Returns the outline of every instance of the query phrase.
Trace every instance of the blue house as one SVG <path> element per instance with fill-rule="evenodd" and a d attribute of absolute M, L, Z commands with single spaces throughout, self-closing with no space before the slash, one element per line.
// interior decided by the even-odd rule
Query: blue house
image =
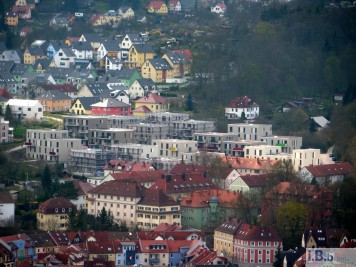
<path fill-rule="evenodd" d="M 182 266 L 184 263 L 184 258 L 185 260 L 186 253 L 189 249 L 191 244 L 192 244 L 192 240 L 168 240 L 169 254 L 169 266 Z"/>
<path fill-rule="evenodd" d="M 136 254 L 138 247 L 135 242 L 131 241 L 116 241 L 114 242 L 116 253 L 115 265 L 132 265 L 137 264 L 136 259 Z"/>
<path fill-rule="evenodd" d="M 28 258 L 37 259 L 35 245 L 26 234 L 17 234 L 19 235 L 6 236 L 0 237 L 1 240 L 6 243 L 11 247 L 11 251 L 17 260 L 20 262 Z"/>

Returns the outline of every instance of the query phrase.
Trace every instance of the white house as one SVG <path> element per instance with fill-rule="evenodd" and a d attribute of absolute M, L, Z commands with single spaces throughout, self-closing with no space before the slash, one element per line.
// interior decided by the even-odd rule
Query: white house
<path fill-rule="evenodd" d="M 244 112 L 245 117 L 250 120 L 254 119 L 259 116 L 259 105 L 258 105 L 251 99 L 246 96 L 242 97 L 238 97 L 230 102 L 225 109 L 225 116 L 229 119 L 238 119 L 242 117 L 242 116 Z"/>
<path fill-rule="evenodd" d="M 8 191 L 2 191 L 0 194 L 0 227 L 13 225 L 14 224 L 15 210 L 15 204 L 13 199 L 11 195 Z"/>
<path fill-rule="evenodd" d="M 72 49 L 68 47 L 62 47 L 64 48 L 60 48 L 56 54 L 54 56 L 54 61 L 56 66 L 58 67 L 65 68 L 69 68 L 73 66 L 75 62 L 76 56 Z"/>
<path fill-rule="evenodd" d="M 105 66 L 106 70 L 121 70 L 123 65 L 123 61 L 119 58 L 115 57 L 106 57 L 105 60 Z"/>
<path fill-rule="evenodd" d="M 90 42 L 73 42 L 72 46 L 72 50 L 74 53 L 77 59 L 90 60 L 92 60 L 94 56 L 94 50 L 91 45 Z"/>
<path fill-rule="evenodd" d="M 37 100 L 17 99 L 10 99 L 5 105 L 9 105 L 12 111 L 13 116 L 19 119 L 35 119 L 39 120 L 43 118 L 43 107 L 41 103 Z"/>
<path fill-rule="evenodd" d="M 212 7 L 211 8 L 211 13 L 222 14 L 224 14 L 226 10 L 226 4 L 225 6 L 224 2 L 222 2 Z"/>

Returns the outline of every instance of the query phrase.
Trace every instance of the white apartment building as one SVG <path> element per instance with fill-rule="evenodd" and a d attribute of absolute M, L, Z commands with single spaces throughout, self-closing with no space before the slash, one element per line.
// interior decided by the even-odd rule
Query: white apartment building
<path fill-rule="evenodd" d="M 10 128 L 9 125 L 9 121 L 7 121 L 3 118 L 5 117 L 0 117 L 0 143 L 5 143 L 12 142 L 13 140 L 13 128 Z"/>
<path fill-rule="evenodd" d="M 242 123 L 239 123 L 235 124 L 228 124 L 228 133 L 233 133 L 238 135 L 239 139 L 246 140 L 251 140 L 262 141 L 262 137 L 271 136 L 272 136 L 272 125 L 270 124 L 254 124 Z"/>
<path fill-rule="evenodd" d="M 123 160 L 140 162 L 141 161 L 146 161 L 153 157 L 158 157 L 158 150 L 157 146 L 151 145 L 140 144 L 130 143 L 125 144 L 121 143 L 121 144 L 111 146 L 111 150 L 116 152 L 117 158 L 119 158 Z"/>
<path fill-rule="evenodd" d="M 54 129 L 50 130 L 34 129 L 28 129 L 26 133 L 26 140 L 25 144 L 26 148 L 26 157 L 30 159 L 41 160 L 52 162 L 70 162 L 70 149 L 77 149 L 81 148 L 81 139 L 68 138 L 68 130 L 58 130 Z"/>
<path fill-rule="evenodd" d="M 301 149 L 302 145 L 302 137 L 294 136 L 265 136 L 267 137 L 263 137 L 263 141 L 265 141 L 267 145 L 278 146 L 282 147 L 281 148 L 282 153 L 287 153 L 291 154 L 293 150 L 297 149 Z"/>
<path fill-rule="evenodd" d="M 12 199 L 11 195 L 8 191 L 4 191 L 0 193 L 0 227 L 7 226 L 11 226 L 14 224 L 15 214 L 15 204 L 13 199 Z"/>
<path fill-rule="evenodd" d="M 246 140 L 240 140 L 236 141 L 223 141 L 223 149 L 221 152 L 228 156 L 233 156 L 244 157 L 244 147 L 247 146 L 251 146 L 266 145 L 266 142 L 262 141 Z"/>
<path fill-rule="evenodd" d="M 274 157 L 279 154 L 281 153 L 281 147 L 279 146 L 261 145 L 257 145 L 259 146 L 245 146 L 243 149 L 245 158 L 250 158 L 269 159 L 275 159 Z"/>
<path fill-rule="evenodd" d="M 313 165 L 319 165 L 320 163 L 320 149 L 314 149 L 311 148 L 307 149 L 299 149 L 293 150 L 292 155 L 292 160 L 295 170 L 298 171 L 304 167 L 306 166 Z"/>
<path fill-rule="evenodd" d="M 193 133 L 210 132 L 214 132 L 215 130 L 215 125 L 214 121 L 209 121 L 195 120 L 189 119 L 191 120 L 181 121 L 174 121 L 170 128 L 170 135 L 172 138 L 185 139 L 190 139 L 190 141 L 193 137 Z"/>
<path fill-rule="evenodd" d="M 41 103 L 37 100 L 17 99 L 10 99 L 6 104 L 5 106 L 9 105 L 12 111 L 13 116 L 18 119 L 34 119 L 39 120 L 43 118 L 43 107 Z"/>
<path fill-rule="evenodd" d="M 152 140 L 152 144 L 157 146 L 158 152 L 158 157 L 160 158 L 179 159 L 186 158 L 187 153 L 188 154 L 196 153 L 198 152 L 197 143 L 196 141 L 190 140 L 165 139 L 161 139 L 157 140 Z"/>
<path fill-rule="evenodd" d="M 222 142 L 229 141 L 237 141 L 238 139 L 238 135 L 233 133 L 223 133 L 213 132 L 210 132 L 206 133 L 193 133 L 193 140 L 197 141 L 199 150 L 203 151 L 216 152 L 222 152 L 224 148 L 224 143 Z"/>
<path fill-rule="evenodd" d="M 107 148 L 111 149 L 113 146 L 124 143 L 124 144 L 129 143 L 133 143 L 134 139 L 134 129 L 115 128 L 103 129 L 98 129 L 94 128 L 96 129 L 89 129 L 89 147 Z"/>

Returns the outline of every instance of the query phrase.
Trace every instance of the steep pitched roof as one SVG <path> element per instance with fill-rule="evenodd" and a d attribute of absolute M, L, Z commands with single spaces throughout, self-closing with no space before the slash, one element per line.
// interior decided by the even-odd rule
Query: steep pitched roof
<path fill-rule="evenodd" d="M 235 218 L 230 218 L 230 219 L 225 221 L 216 228 L 215 231 L 217 231 L 225 233 L 232 235 L 235 235 L 239 229 L 243 224 L 243 222 Z"/>
<path fill-rule="evenodd" d="M 350 173 L 354 170 L 353 166 L 350 163 L 346 162 L 342 162 L 338 163 L 321 165 L 314 165 L 306 166 L 305 168 L 315 177 L 325 177 L 337 175 L 346 175 Z"/>
<path fill-rule="evenodd" d="M 243 224 L 238 231 L 235 236 L 236 239 L 254 241 L 273 241 L 282 242 L 281 238 L 280 237 L 274 227 L 266 226 L 256 226 L 245 224 Z"/>
<path fill-rule="evenodd" d="M 143 194 L 143 187 L 133 180 L 114 180 L 106 182 L 105 182 L 94 188 L 89 191 L 88 193 L 93 193 L 98 194 L 109 195 L 122 196 L 138 198 L 142 198 Z"/>
<path fill-rule="evenodd" d="M 74 205 L 67 199 L 60 197 L 59 198 L 55 197 L 55 198 L 48 199 L 48 200 L 44 202 L 39 205 L 39 211 L 42 213 L 54 213 L 55 211 L 55 209 L 57 209 L 57 213 L 66 213 L 68 212 L 68 208 L 74 208 Z M 62 212 L 62 209 L 65 209 L 65 212 Z"/>
<path fill-rule="evenodd" d="M 246 96 L 242 97 L 238 97 L 230 102 L 227 106 L 227 107 L 234 108 L 240 108 L 252 107 L 256 107 L 260 106 L 258 105 L 251 99 Z"/>
<path fill-rule="evenodd" d="M 148 96 L 140 98 L 141 99 L 136 100 L 136 103 L 141 103 L 158 104 L 166 104 L 167 102 L 167 100 L 163 97 L 156 94 L 149 94 Z"/>
<path fill-rule="evenodd" d="M 58 90 L 49 90 L 38 97 L 35 99 L 40 100 L 49 100 L 56 101 L 67 100 L 71 100 L 71 98 L 64 93 Z"/>
<path fill-rule="evenodd" d="M 171 65 L 170 65 L 166 59 L 162 58 L 156 58 L 152 59 L 147 60 L 150 62 L 154 69 L 159 70 L 171 70 L 173 69 Z"/>
<path fill-rule="evenodd" d="M 134 44 L 132 45 L 136 50 L 138 53 L 154 53 L 154 51 L 151 45 L 146 43 L 141 44 L 141 43 L 139 44 Z"/>
<path fill-rule="evenodd" d="M 122 102 L 114 98 L 107 98 L 109 99 L 104 99 L 103 101 L 90 105 L 93 107 L 100 107 L 111 108 L 115 108 L 120 107 L 118 108 L 126 107 L 130 107 L 130 105 Z"/>
<path fill-rule="evenodd" d="M 93 48 L 89 41 L 85 42 L 77 41 L 79 42 L 73 42 L 72 44 L 72 48 L 76 50 L 89 50 L 89 51 L 93 50 Z"/>
<path fill-rule="evenodd" d="M 92 104 L 100 102 L 102 100 L 98 97 L 80 97 L 78 98 L 77 98 L 85 110 L 91 110 L 92 108 Z M 74 103 L 73 104 L 74 106 Z"/>
<path fill-rule="evenodd" d="M 160 9 L 164 3 L 163 1 L 151 1 L 148 6 L 148 8 L 152 8 L 151 7 L 155 9 Z"/>
<path fill-rule="evenodd" d="M 180 64 L 178 65 L 185 64 L 189 64 L 190 62 L 189 58 L 183 53 L 179 53 L 167 52 L 164 54 L 170 59 L 173 64 Z"/>
<path fill-rule="evenodd" d="M 267 185 L 268 175 L 266 174 L 260 174 L 258 175 L 244 175 L 240 176 L 240 180 L 241 178 L 250 188 L 253 187 L 263 187 Z"/>
<path fill-rule="evenodd" d="M 160 190 L 150 189 L 148 189 L 144 191 L 144 193 L 143 197 L 138 204 L 140 205 L 159 206 L 157 207 L 168 206 L 178 205 L 180 204 L 169 197 Z"/>
<path fill-rule="evenodd" d="M 0 191 L 0 203 L 4 204 L 5 203 L 14 203 L 14 201 L 10 193 L 11 192 L 5 191 Z"/>
<path fill-rule="evenodd" d="M 219 207 L 220 206 L 231 208 L 236 202 L 238 197 L 238 193 L 226 190 L 214 189 L 199 189 L 201 190 L 194 191 L 188 196 L 184 198 L 181 202 L 181 205 L 187 207 L 191 207 L 195 208 L 202 207 L 209 207 L 209 203 L 216 202 L 214 203 L 219 203 Z"/>
<path fill-rule="evenodd" d="M 312 237 L 317 245 L 317 247 L 326 247 L 327 245 L 327 233 L 325 229 L 309 229 L 304 232 L 304 240 L 305 244 L 307 244 L 311 237 Z"/>
<path fill-rule="evenodd" d="M 148 113 L 152 113 L 152 112 L 148 107 L 144 106 L 141 106 L 137 108 L 132 112 L 136 113 L 134 112 Z"/>

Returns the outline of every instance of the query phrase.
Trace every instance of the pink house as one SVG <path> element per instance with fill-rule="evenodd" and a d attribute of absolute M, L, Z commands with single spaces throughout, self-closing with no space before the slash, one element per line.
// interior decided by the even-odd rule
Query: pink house
<path fill-rule="evenodd" d="M 181 10 L 181 4 L 179 0 L 169 0 L 168 5 L 168 10 L 171 12 L 180 12 Z"/>
<path fill-rule="evenodd" d="M 131 115 L 131 105 L 122 102 L 112 98 L 107 98 L 109 99 L 105 99 L 101 102 L 96 103 L 91 105 L 92 109 L 92 115 L 111 115 L 126 116 Z"/>

